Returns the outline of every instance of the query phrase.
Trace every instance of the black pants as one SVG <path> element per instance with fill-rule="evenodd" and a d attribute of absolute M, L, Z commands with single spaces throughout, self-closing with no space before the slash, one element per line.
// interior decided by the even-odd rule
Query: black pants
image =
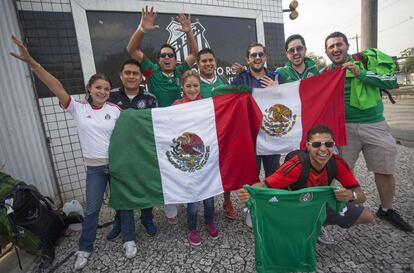
<path fill-rule="evenodd" d="M 273 155 L 256 155 L 256 162 L 259 175 L 260 173 L 261 168 L 261 164 L 263 161 L 263 166 L 265 173 L 265 177 L 267 177 L 271 175 L 279 168 L 280 164 L 280 154 L 277 154 Z"/>

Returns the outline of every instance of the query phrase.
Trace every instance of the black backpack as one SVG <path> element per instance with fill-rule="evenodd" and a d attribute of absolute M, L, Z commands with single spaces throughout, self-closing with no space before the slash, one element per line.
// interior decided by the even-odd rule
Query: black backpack
<path fill-rule="evenodd" d="M 308 179 L 311 166 L 310 161 L 309 153 L 305 151 L 301 150 L 295 150 L 288 153 L 285 157 L 284 162 L 288 161 L 296 155 L 299 157 L 302 167 L 301 173 L 298 180 L 294 183 L 289 186 L 288 189 L 293 191 L 301 189 L 306 187 L 306 184 Z M 337 174 L 336 159 L 332 156 L 329 160 L 327 164 L 328 180 L 328 185 L 330 185 Z"/>
<path fill-rule="evenodd" d="M 48 267 L 54 259 L 55 255 L 55 245 L 59 238 L 63 235 L 69 224 L 83 222 L 82 216 L 78 215 L 66 216 L 63 212 L 52 209 L 53 201 L 49 198 L 43 196 L 33 185 L 28 185 L 23 182 L 15 180 L 7 174 L 0 172 L 0 235 L 14 244 L 20 267 L 21 268 L 20 258 L 17 247 L 37 256 L 41 256 L 41 263 L 39 267 Z"/>

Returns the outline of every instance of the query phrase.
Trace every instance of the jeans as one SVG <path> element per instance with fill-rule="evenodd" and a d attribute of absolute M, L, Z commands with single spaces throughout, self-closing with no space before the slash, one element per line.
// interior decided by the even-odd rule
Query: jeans
<path fill-rule="evenodd" d="M 134 214 L 133 210 L 117 210 L 115 216 L 115 221 L 113 226 L 113 230 L 118 230 L 122 232 L 123 243 L 124 242 L 135 240 L 135 225 Z M 152 221 L 153 217 L 153 208 L 146 208 L 141 210 L 141 223 L 145 225 L 147 223 Z"/>
<path fill-rule="evenodd" d="M 79 250 L 81 251 L 92 252 L 93 248 L 93 244 L 96 238 L 97 228 L 99 219 L 99 215 L 103 200 L 104 193 L 109 179 L 109 174 L 108 165 L 101 166 L 87 166 L 86 189 L 86 205 L 84 221 L 82 225 L 82 232 L 79 241 Z"/>
<path fill-rule="evenodd" d="M 196 229 L 197 219 L 197 213 L 199 201 L 194 203 L 188 203 L 187 206 L 187 226 L 189 230 L 194 229 Z M 214 214 L 214 197 L 213 197 L 203 200 L 204 208 L 204 214 L 205 224 L 213 224 Z"/>
<path fill-rule="evenodd" d="M 273 174 L 280 166 L 280 154 L 276 154 L 274 155 L 256 155 L 256 160 L 258 172 L 260 174 L 261 166 L 262 160 L 263 162 L 263 166 L 265 173 L 265 177 L 267 177 Z"/>
<path fill-rule="evenodd" d="M 134 211 L 132 210 L 118 210 L 117 213 L 121 217 L 118 217 L 122 235 L 122 239 L 123 243 L 130 241 L 135 241 L 135 228 Z"/>

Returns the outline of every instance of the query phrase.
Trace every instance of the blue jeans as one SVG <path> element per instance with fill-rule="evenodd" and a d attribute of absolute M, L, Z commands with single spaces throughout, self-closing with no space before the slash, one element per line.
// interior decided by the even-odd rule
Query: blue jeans
<path fill-rule="evenodd" d="M 131 241 L 135 239 L 135 225 L 134 214 L 133 210 L 117 210 L 115 216 L 115 221 L 112 229 L 121 231 L 122 233 L 123 242 Z M 143 225 L 153 220 L 153 208 L 146 208 L 141 210 L 141 216 L 140 218 Z"/>
<path fill-rule="evenodd" d="M 87 166 L 86 189 L 86 205 L 84 221 L 82 225 L 82 232 L 81 236 L 79 240 L 79 250 L 81 251 L 92 252 L 93 248 L 93 244 L 96 238 L 96 236 L 100 210 L 103 202 L 103 198 L 106 187 L 109 180 L 109 172 L 108 165 L 104 165 L 102 166 Z"/>
<path fill-rule="evenodd" d="M 263 161 L 263 166 L 265 173 L 265 177 L 267 177 L 273 174 L 280 166 L 280 154 L 277 154 L 273 155 L 256 155 L 256 160 L 258 172 L 260 174 L 261 164 Z"/>
<path fill-rule="evenodd" d="M 134 211 L 132 210 L 118 210 L 117 212 L 120 216 L 119 218 L 121 231 L 122 235 L 122 239 L 123 243 L 130 241 L 135 241 L 135 228 Z"/>
<path fill-rule="evenodd" d="M 197 219 L 197 213 L 199 201 L 194 203 L 188 203 L 187 206 L 187 226 L 189 230 L 194 229 L 196 229 Z M 213 224 L 214 216 L 214 197 L 213 197 L 203 200 L 204 208 L 204 214 L 205 224 Z"/>

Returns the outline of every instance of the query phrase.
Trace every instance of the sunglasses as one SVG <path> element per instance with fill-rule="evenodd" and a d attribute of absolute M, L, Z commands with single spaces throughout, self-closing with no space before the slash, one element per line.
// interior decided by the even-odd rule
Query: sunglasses
<path fill-rule="evenodd" d="M 308 142 L 308 144 L 309 144 L 314 148 L 319 148 L 323 145 L 327 148 L 333 148 L 335 144 L 335 142 L 333 141 L 317 141 L 313 142 Z"/>
<path fill-rule="evenodd" d="M 291 54 L 295 54 L 293 53 L 297 52 L 299 53 L 303 51 L 305 47 L 303 46 L 296 46 L 298 47 L 293 47 L 288 49 L 287 52 Z"/>
<path fill-rule="evenodd" d="M 259 57 L 261 58 L 265 56 L 265 53 L 263 52 L 253 52 L 255 53 L 251 53 L 250 56 L 251 58 L 255 58 Z"/>
<path fill-rule="evenodd" d="M 158 56 L 160 56 L 160 58 L 166 58 L 168 55 L 168 58 L 174 58 L 175 57 L 174 53 L 162 53 Z"/>

